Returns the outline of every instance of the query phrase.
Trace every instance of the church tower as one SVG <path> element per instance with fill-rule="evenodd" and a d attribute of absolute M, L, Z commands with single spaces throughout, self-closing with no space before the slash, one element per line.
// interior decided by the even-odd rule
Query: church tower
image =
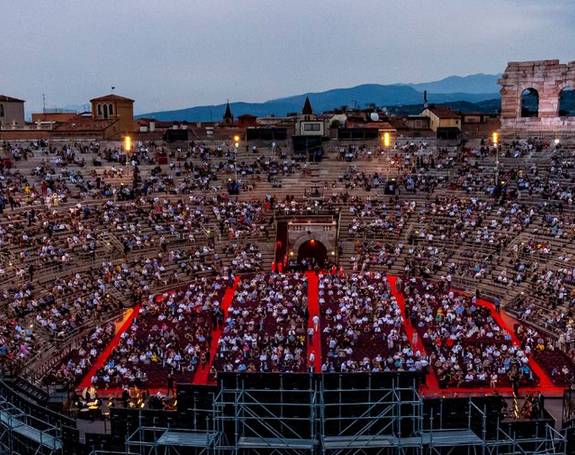
<path fill-rule="evenodd" d="M 231 110 L 229 101 L 228 99 L 225 112 L 223 118 L 224 124 L 230 126 L 233 124 L 233 120 L 234 120 Z"/>

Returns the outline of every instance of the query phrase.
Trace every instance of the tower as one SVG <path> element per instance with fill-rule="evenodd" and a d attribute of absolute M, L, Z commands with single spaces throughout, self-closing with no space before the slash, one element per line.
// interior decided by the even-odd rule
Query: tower
<path fill-rule="evenodd" d="M 227 102 L 226 109 L 224 114 L 223 119 L 225 125 L 232 125 L 233 123 L 233 117 L 230 106 L 229 99 Z"/>
<path fill-rule="evenodd" d="M 309 99 L 310 98 L 306 96 L 306 97 L 302 111 L 302 114 L 307 117 L 313 115 L 313 111 L 311 103 Z"/>

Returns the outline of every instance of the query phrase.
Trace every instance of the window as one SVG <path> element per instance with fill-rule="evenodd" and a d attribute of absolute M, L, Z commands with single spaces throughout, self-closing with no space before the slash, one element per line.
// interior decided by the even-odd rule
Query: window
<path fill-rule="evenodd" d="M 106 120 L 108 117 L 108 106 L 109 105 L 105 104 L 103 106 L 103 116 Z"/>
<path fill-rule="evenodd" d="M 113 114 L 113 105 L 111 104 L 109 104 L 109 108 L 108 106 L 110 116 L 114 115 Z"/>
<path fill-rule="evenodd" d="M 566 87 L 560 92 L 559 101 L 559 116 L 564 117 L 571 116 L 575 116 L 575 90 L 571 87 Z"/>
<path fill-rule="evenodd" d="M 100 117 L 102 116 L 102 106 L 103 105 L 99 104 L 97 106 L 97 116 Z"/>
<path fill-rule="evenodd" d="M 521 95 L 521 117 L 538 117 L 539 101 L 539 96 L 538 91 L 532 88 L 528 88 L 523 91 Z"/>
<path fill-rule="evenodd" d="M 4 115 L 4 105 L 2 104 L 0 104 L 0 117 L 4 117 L 5 113 Z"/>
<path fill-rule="evenodd" d="M 318 123 L 304 123 L 303 128 L 304 131 L 309 132 L 319 132 L 321 129 L 321 125 Z"/>

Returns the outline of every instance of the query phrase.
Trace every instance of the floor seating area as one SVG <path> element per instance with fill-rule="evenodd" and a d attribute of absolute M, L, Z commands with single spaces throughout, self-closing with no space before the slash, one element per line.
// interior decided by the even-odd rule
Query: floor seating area
<path fill-rule="evenodd" d="M 215 363 L 216 369 L 222 371 L 251 372 L 305 372 L 307 367 L 306 352 L 307 297 L 307 282 L 303 274 L 260 273 L 253 276 L 243 278 L 236 290 L 223 330 Z"/>
<path fill-rule="evenodd" d="M 343 276 L 326 274 L 320 277 L 319 290 L 323 358 L 322 371 L 329 372 L 423 371 L 429 364 L 422 353 L 414 352 L 403 327 L 401 311 L 390 291 L 385 274 L 378 272 L 370 273 L 355 273 Z"/>

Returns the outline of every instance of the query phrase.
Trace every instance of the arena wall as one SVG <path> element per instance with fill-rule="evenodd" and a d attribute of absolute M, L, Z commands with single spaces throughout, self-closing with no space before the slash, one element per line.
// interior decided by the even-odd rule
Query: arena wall
<path fill-rule="evenodd" d="M 499 82 L 501 86 L 501 112 L 502 134 L 509 136 L 575 136 L 575 117 L 559 117 L 559 102 L 561 91 L 566 88 L 575 88 L 575 61 L 563 65 L 557 60 L 541 60 L 543 61 L 513 62 L 508 63 L 507 67 Z M 539 108 L 538 115 L 533 117 L 522 117 L 521 106 L 521 99 L 523 91 L 529 89 L 535 89 L 539 96 Z"/>

